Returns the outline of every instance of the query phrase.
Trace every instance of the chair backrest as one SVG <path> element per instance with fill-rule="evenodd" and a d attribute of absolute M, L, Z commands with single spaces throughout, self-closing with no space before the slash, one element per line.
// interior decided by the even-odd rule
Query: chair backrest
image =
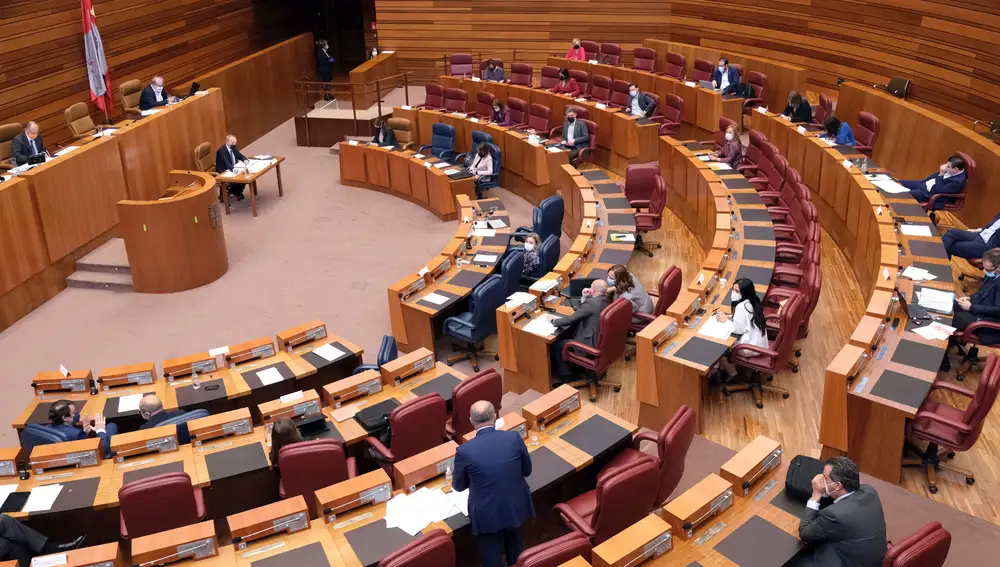
<path fill-rule="evenodd" d="M 475 151 L 479 144 L 484 143 L 492 143 L 493 141 L 491 134 L 478 130 L 473 131 L 471 136 L 472 142 L 472 147 Z"/>
<path fill-rule="evenodd" d="M 743 71 L 743 67 L 741 64 L 735 63 L 730 63 L 729 66 L 730 68 L 734 69 L 738 72 L 741 77 L 744 77 Z"/>
<path fill-rule="evenodd" d="M 631 302 L 625 298 L 619 298 L 603 310 L 600 317 L 598 336 L 594 346 L 599 352 L 596 362 L 597 368 L 596 373 L 602 373 L 612 364 L 623 357 L 625 352 L 631 320 L 632 308 Z"/>
<path fill-rule="evenodd" d="M 537 131 L 548 132 L 550 128 L 551 109 L 546 106 L 538 104 L 531 104 L 530 106 L 528 122 L 528 127 Z"/>
<path fill-rule="evenodd" d="M 593 41 L 587 40 L 582 40 L 580 43 L 581 47 L 583 47 L 585 51 L 585 55 L 588 61 L 597 59 L 599 54 L 599 48 L 598 43 Z"/>
<path fill-rule="evenodd" d="M 507 106 L 511 114 L 511 119 L 514 124 L 521 124 L 526 122 L 528 106 L 526 102 L 522 99 L 514 97 L 509 97 L 507 100 Z"/>
<path fill-rule="evenodd" d="M 813 113 L 813 123 L 822 124 L 828 116 L 829 117 L 833 112 L 833 108 L 832 99 L 824 93 L 820 93 L 818 106 Z"/>
<path fill-rule="evenodd" d="M 126 484 L 120 488 L 118 494 L 121 517 L 130 539 L 174 529 L 194 523 L 199 520 L 199 513 L 190 476 L 183 472 L 172 472 L 149 477 Z"/>
<path fill-rule="evenodd" d="M 488 277 L 480 284 L 476 286 L 470 296 L 469 305 L 469 310 L 472 314 L 473 334 L 476 341 L 483 340 L 496 332 L 497 328 L 496 311 L 505 302 L 504 288 L 501 274 L 493 274 Z"/>
<path fill-rule="evenodd" d="M 9 123 L 7 124 L 0 125 L 0 161 L 6 161 L 12 156 L 12 139 L 23 131 L 23 125 L 19 123 Z"/>
<path fill-rule="evenodd" d="M 662 112 L 666 122 L 680 123 L 682 118 L 684 109 L 684 99 L 674 94 L 668 94 L 666 97 L 666 105 L 663 107 Z"/>
<path fill-rule="evenodd" d="M 559 80 L 559 68 L 554 66 L 543 66 L 541 69 L 541 77 L 540 88 L 545 89 L 550 89 L 555 87 Z"/>
<path fill-rule="evenodd" d="M 451 55 L 450 59 L 451 75 L 456 76 L 471 76 L 473 68 L 473 58 L 471 54 L 460 53 Z"/>
<path fill-rule="evenodd" d="M 410 119 L 404 118 L 388 118 L 387 124 L 393 131 L 399 144 L 404 145 L 413 141 L 412 134 L 412 125 Z"/>
<path fill-rule="evenodd" d="M 657 316 L 665 314 L 668 307 L 677 299 L 682 287 L 682 271 L 678 266 L 671 265 L 664 271 L 659 280 L 657 288 L 659 295 L 655 306 L 653 315 Z"/>
<path fill-rule="evenodd" d="M 629 83 L 623 80 L 613 80 L 611 86 L 610 99 L 610 103 L 619 106 L 626 106 L 629 102 Z"/>
<path fill-rule="evenodd" d="M 519 280 L 523 270 L 524 258 L 524 253 L 520 250 L 513 250 L 503 261 L 501 267 L 501 272 L 503 279 L 504 297 L 508 297 L 519 290 Z"/>
<path fill-rule="evenodd" d="M 675 53 L 667 53 L 665 59 L 664 74 L 682 81 L 685 77 L 686 71 L 686 57 L 683 55 Z"/>
<path fill-rule="evenodd" d="M 653 509 L 659 478 L 658 464 L 651 458 L 645 458 L 625 466 L 602 470 L 597 479 L 596 496 L 597 503 L 592 518 L 592 527 L 596 533 L 593 543 L 598 545 L 645 517 Z M 631 315 L 631 307 L 627 299 L 620 299 L 615 302 L 625 302 L 629 320 Z"/>
<path fill-rule="evenodd" d="M 645 92 L 649 100 L 652 101 L 652 112 L 647 107 L 647 116 L 652 117 L 658 117 L 662 116 L 662 102 L 658 94 L 651 92 Z"/>
<path fill-rule="evenodd" d="M 729 118 L 722 116 L 720 116 L 718 124 L 719 130 L 713 134 L 714 143 L 717 149 L 721 148 L 726 145 L 725 133 L 727 128 L 730 126 L 736 127 L 737 134 L 739 130 L 736 122 Z"/>
<path fill-rule="evenodd" d="M 456 552 L 454 543 L 451 537 L 446 534 L 444 530 L 436 529 L 420 536 L 410 543 L 382 558 L 378 563 L 378 567 L 456 567 Z"/>
<path fill-rule="evenodd" d="M 967 434 L 957 433 L 960 444 L 955 450 L 966 450 L 972 447 L 978 439 L 984 426 L 986 418 L 995 404 L 1000 386 L 1000 358 L 995 353 L 991 353 L 984 364 L 979 383 L 974 395 L 965 410 L 961 421 L 970 427 L 972 431 Z"/>
<path fill-rule="evenodd" d="M 629 165 L 626 170 L 624 189 L 624 193 L 629 201 L 643 200 L 649 200 L 651 196 L 660 173 L 660 168 L 658 162 L 636 164 Z"/>
<path fill-rule="evenodd" d="M 485 72 L 489 63 L 490 59 L 483 59 L 480 63 L 480 77 L 485 77 Z M 504 67 L 502 59 L 493 58 L 492 60 L 496 65 L 496 67 L 502 70 Z M 512 66 L 513 69 L 513 63 Z"/>
<path fill-rule="evenodd" d="M 656 52 L 652 49 L 644 47 L 638 47 L 634 49 L 633 56 L 634 56 L 633 69 L 648 71 L 653 71 L 655 68 Z"/>
<path fill-rule="evenodd" d="M 459 438 L 474 430 L 470 415 L 471 405 L 480 400 L 489 401 L 498 412 L 501 405 L 501 399 L 503 395 L 503 378 L 495 369 L 488 369 L 479 372 L 461 382 L 454 387 L 452 395 L 452 427 Z"/>
<path fill-rule="evenodd" d="M 499 177 L 502 161 L 501 151 L 498 146 L 488 141 L 487 147 L 492 159 L 494 181 L 498 187 L 499 185 Z"/>
<path fill-rule="evenodd" d="M 750 129 L 748 133 L 749 139 L 749 144 L 746 149 L 745 157 L 750 163 L 757 164 L 762 151 L 762 146 L 767 140 L 765 135 L 758 130 Z"/>
<path fill-rule="evenodd" d="M 464 89 L 448 88 L 444 88 L 444 101 L 445 109 L 452 112 L 465 112 L 467 102 L 468 94 Z"/>
<path fill-rule="evenodd" d="M 398 357 L 398 343 L 394 336 L 390 335 L 384 335 L 377 356 L 377 364 L 379 367 L 392 361 Z"/>
<path fill-rule="evenodd" d="M 666 189 L 661 177 L 658 183 L 654 184 L 654 188 L 649 200 L 649 212 L 655 215 L 652 219 L 652 226 L 644 226 L 643 231 L 660 229 L 662 222 L 662 218 L 663 210 L 666 205 Z"/>
<path fill-rule="evenodd" d="M 798 332 L 804 313 L 806 304 L 805 299 L 801 293 L 791 295 L 779 314 L 778 331 L 774 340 L 770 342 L 770 348 L 778 353 L 774 361 L 772 367 L 782 369 L 786 367 L 795 343 L 798 337 Z"/>
<path fill-rule="evenodd" d="M 491 117 L 492 115 L 493 104 L 495 97 L 492 93 L 485 91 L 479 91 L 476 95 L 476 100 L 475 113 L 483 117 Z"/>
<path fill-rule="evenodd" d="M 966 167 L 965 171 L 967 176 L 966 184 L 962 192 L 966 192 L 969 186 L 970 182 L 977 167 L 976 161 L 969 155 L 961 151 L 956 151 L 956 154 L 964 160 Z"/>
<path fill-rule="evenodd" d="M 547 239 L 550 236 L 560 237 L 563 218 L 564 216 L 564 202 L 561 196 L 555 195 L 542 200 L 539 204 L 538 209 L 541 213 L 541 226 L 535 226 L 536 231 L 543 240 Z"/>
<path fill-rule="evenodd" d="M 389 418 L 391 439 L 389 448 L 397 460 L 405 459 L 443 443 L 447 411 L 446 404 L 439 394 L 431 393 L 397 406 L 391 413 Z"/>
<path fill-rule="evenodd" d="M 608 102 L 611 97 L 612 81 L 610 77 L 599 75 L 593 75 L 592 80 L 590 95 L 593 99 L 604 102 Z"/>
<path fill-rule="evenodd" d="M 510 84 L 530 87 L 532 83 L 533 71 L 531 64 L 521 62 L 511 63 L 511 73 L 509 78 Z"/>
<path fill-rule="evenodd" d="M 695 82 L 700 81 L 708 81 L 712 80 L 713 71 L 715 67 L 712 62 L 702 59 L 695 59 L 693 71 L 690 80 Z"/>
<path fill-rule="evenodd" d="M 138 110 L 142 87 L 141 81 L 134 79 L 121 83 L 119 87 L 119 92 L 122 102 L 124 110 Z"/>
<path fill-rule="evenodd" d="M 600 43 L 600 50 L 598 56 L 598 60 L 602 63 L 615 66 L 619 64 L 621 59 L 621 49 L 618 44 L 608 43 Z"/>
<path fill-rule="evenodd" d="M 581 96 L 582 95 L 589 93 L 590 77 L 589 73 L 585 71 L 576 69 L 569 69 L 570 78 L 576 81 L 580 89 Z"/>
<path fill-rule="evenodd" d="M 591 559 L 592 546 L 589 539 L 583 534 L 575 530 L 569 533 L 525 550 L 519 556 L 515 567 L 559 567 L 578 556 L 581 557 L 589 563 Z"/>
<path fill-rule="evenodd" d="M 536 269 L 536 273 L 539 277 L 551 271 L 558 262 L 560 254 L 560 240 L 558 235 L 549 235 L 543 242 L 539 250 L 540 264 Z"/>
<path fill-rule="evenodd" d="M 659 483 L 656 497 L 652 505 L 658 506 L 668 499 L 671 494 L 676 488 L 684 473 L 686 456 L 695 434 L 697 426 L 697 415 L 689 406 L 681 405 L 667 424 L 659 432 L 657 444 L 659 467 Z"/>
<path fill-rule="evenodd" d="M 204 172 L 215 171 L 215 157 L 209 142 L 201 142 L 194 150 L 195 163 L 198 170 Z"/>
<path fill-rule="evenodd" d="M 767 77 L 765 74 L 755 71 L 751 71 L 746 76 L 746 81 L 752 85 L 755 95 L 754 93 L 754 98 L 763 98 L 767 81 Z"/>
<path fill-rule="evenodd" d="M 281 474 L 282 497 L 291 498 L 300 495 L 304 496 L 314 517 L 316 510 L 316 502 L 312 495 L 318 489 L 344 481 L 349 479 L 346 455 L 342 443 L 333 439 L 319 439 L 311 441 L 304 441 L 287 445 L 280 449 L 278 455 L 278 464 Z"/>
<path fill-rule="evenodd" d="M 590 118 L 588 109 L 586 107 L 574 105 L 566 105 L 564 108 L 564 112 L 571 110 L 575 111 L 577 119 L 583 119 L 585 120 Z"/>
<path fill-rule="evenodd" d="M 22 433 L 21 445 L 24 450 L 26 455 L 30 456 L 31 452 L 35 446 L 45 445 L 76 440 L 76 436 L 71 437 L 59 429 L 40 424 L 27 424 Z"/>
<path fill-rule="evenodd" d="M 880 119 L 873 114 L 868 112 L 859 112 L 858 128 L 854 133 L 858 144 L 874 148 L 880 129 Z"/>
<path fill-rule="evenodd" d="M 598 135 L 598 131 L 599 127 L 597 123 L 590 120 L 585 119 L 581 119 L 582 122 L 587 125 L 589 137 L 589 139 L 587 147 L 592 149 L 596 148 L 596 140 Z"/>
<path fill-rule="evenodd" d="M 69 128 L 73 135 L 81 135 L 97 127 L 90 115 L 87 103 L 83 102 L 79 102 L 70 106 L 64 111 L 64 115 Z"/>
<path fill-rule="evenodd" d="M 448 124 L 442 123 L 435 123 L 432 127 L 432 141 L 431 145 L 434 149 L 441 150 L 453 150 L 455 141 L 454 138 L 454 127 Z"/>
<path fill-rule="evenodd" d="M 952 538 L 950 533 L 938 522 L 930 522 L 905 539 L 889 546 L 884 559 L 883 567 L 940 567 L 944 565 L 948 555 Z"/>
<path fill-rule="evenodd" d="M 437 83 L 428 83 L 425 87 L 425 93 L 426 91 L 424 106 L 434 109 L 440 109 L 444 107 L 444 100 L 443 89 L 441 85 Z"/>

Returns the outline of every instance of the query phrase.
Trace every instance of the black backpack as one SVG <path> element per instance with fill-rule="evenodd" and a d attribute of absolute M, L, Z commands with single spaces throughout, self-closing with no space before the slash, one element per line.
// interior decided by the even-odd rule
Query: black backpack
<path fill-rule="evenodd" d="M 387 446 L 391 443 L 390 414 L 399 404 L 398 400 L 391 398 L 358 412 L 354 417 L 357 422 L 363 427 L 370 436 L 379 440 L 382 444 Z"/>
<path fill-rule="evenodd" d="M 802 455 L 798 455 L 791 460 L 787 469 L 785 491 L 790 498 L 805 503 L 812 497 L 812 480 L 818 474 L 822 474 L 825 466 L 825 461 Z"/>
<path fill-rule="evenodd" d="M 747 99 L 751 98 L 755 98 L 756 94 L 752 84 L 748 82 L 741 82 L 732 93 L 738 97 Z"/>

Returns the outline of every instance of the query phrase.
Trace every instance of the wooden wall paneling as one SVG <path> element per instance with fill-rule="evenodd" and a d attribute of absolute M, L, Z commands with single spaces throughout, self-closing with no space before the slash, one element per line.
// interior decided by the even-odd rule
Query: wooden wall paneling
<path fill-rule="evenodd" d="M 0 184 L 0 263 L 0 295 L 4 294 L 32 276 L 43 270 L 48 264 L 48 256 L 39 220 L 32 199 L 29 181 L 23 178 L 17 178 Z"/>

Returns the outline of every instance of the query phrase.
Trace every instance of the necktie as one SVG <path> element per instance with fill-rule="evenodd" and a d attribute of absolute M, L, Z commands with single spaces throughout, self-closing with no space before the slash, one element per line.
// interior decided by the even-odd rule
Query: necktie
<path fill-rule="evenodd" d="M 234 154 L 234 153 L 231 147 L 228 147 L 229 152 L 230 154 L 231 160 L 234 166 L 236 165 L 236 160 Z"/>
<path fill-rule="evenodd" d="M 31 148 L 32 154 L 38 154 L 34 139 L 29 138 L 29 143 Z"/>

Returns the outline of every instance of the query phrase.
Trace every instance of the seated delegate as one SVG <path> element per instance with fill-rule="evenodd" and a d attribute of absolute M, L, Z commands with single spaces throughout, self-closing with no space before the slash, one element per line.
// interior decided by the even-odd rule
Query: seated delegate
<path fill-rule="evenodd" d="M 566 117 L 562 129 L 562 144 L 571 150 L 569 158 L 570 164 L 574 165 L 581 149 L 588 146 L 589 140 L 589 132 L 586 123 L 577 120 L 575 111 L 572 107 L 567 106 L 565 112 Z"/>
<path fill-rule="evenodd" d="M 32 565 L 32 558 L 36 556 L 64 553 L 79 548 L 87 538 L 86 534 L 80 536 L 69 542 L 57 543 L 46 536 L 6 514 L 1 514 L 0 519 L 0 560 L 7 561 L 17 561 L 19 567 L 28 567 Z"/>
<path fill-rule="evenodd" d="M 574 97 L 579 96 L 580 92 L 579 84 L 572 77 L 571 79 L 569 71 L 566 67 L 559 70 L 559 80 L 551 90 L 551 92 L 559 94 L 565 94 Z"/>
<path fill-rule="evenodd" d="M 600 317 L 603 309 L 610 305 L 607 282 L 599 279 L 592 282 L 591 287 L 583 290 L 581 303 L 573 315 L 556 319 L 551 323 L 558 328 L 573 327 L 572 332 L 568 332 L 569 336 L 565 336 L 554 342 L 550 356 L 553 368 L 553 375 L 557 383 L 572 381 L 572 368 L 569 363 L 562 358 L 562 350 L 569 341 L 578 341 L 588 346 L 595 347 L 600 327 Z"/>
<path fill-rule="evenodd" d="M 791 91 L 788 98 L 788 105 L 782 113 L 781 117 L 794 123 L 812 123 L 812 106 L 796 91 Z"/>
<path fill-rule="evenodd" d="M 949 229 L 942 238 L 948 257 L 957 256 L 968 260 L 981 258 L 987 250 L 1000 247 L 1000 213 L 998 213 L 986 227 L 969 230 Z"/>
<path fill-rule="evenodd" d="M 728 59 L 724 57 L 719 59 L 718 66 L 713 72 L 712 81 L 714 87 L 724 95 L 733 93 L 740 84 L 740 71 L 729 66 Z"/>
<path fill-rule="evenodd" d="M 271 428 L 271 440 L 270 459 L 272 464 L 272 468 L 280 477 L 279 460 L 279 453 L 282 447 L 303 441 L 301 434 L 293 421 L 288 418 L 282 418 L 275 421 Z"/>
<path fill-rule="evenodd" d="M 731 316 L 718 310 L 715 314 L 716 319 L 721 322 L 732 320 L 733 325 L 732 334 L 739 335 L 736 345 L 747 344 L 763 348 L 768 348 L 769 344 L 766 333 L 766 321 L 762 303 L 756 292 L 753 282 L 747 278 L 739 278 L 733 284 L 730 297 L 731 303 Z M 720 376 L 722 382 L 729 382 L 737 376 L 737 368 L 730 358 L 722 358 L 721 361 L 725 374 Z M 757 356 L 757 353 L 743 352 L 739 356 L 748 357 Z"/>
<path fill-rule="evenodd" d="M 140 110 L 145 111 L 158 107 L 167 105 L 174 100 L 164 89 L 164 82 L 163 77 L 158 76 L 154 76 L 150 84 L 143 88 L 140 94 L 140 99 L 139 104 Z"/>
<path fill-rule="evenodd" d="M 967 181 L 967 177 L 965 160 L 960 155 L 953 155 L 945 163 L 940 166 L 938 171 L 922 180 L 904 180 L 900 183 L 909 190 L 911 195 L 920 203 L 927 203 L 935 195 L 959 194 L 964 188 Z M 938 211 L 953 200 L 945 198 L 940 198 L 935 201 L 934 209 Z"/>
<path fill-rule="evenodd" d="M 111 453 L 110 438 L 119 431 L 115 423 L 106 423 L 105 417 L 100 413 L 95 414 L 93 418 L 95 424 L 91 425 L 90 418 L 76 414 L 76 408 L 74 402 L 67 400 L 58 400 L 49 407 L 48 417 L 51 423 L 44 426 L 54 430 L 67 441 L 81 440 L 94 437 L 100 437 L 103 450 L 106 457 L 110 457 Z"/>
<path fill-rule="evenodd" d="M 483 79 L 489 81 L 502 82 L 505 80 L 505 76 L 503 68 L 496 65 L 496 62 L 492 59 L 488 59 L 487 66 L 483 74 Z"/>
<path fill-rule="evenodd" d="M 482 176 L 488 176 L 493 175 L 494 166 L 492 157 L 486 143 L 480 143 L 476 149 L 476 154 L 468 168 L 469 172 L 474 175 L 476 182 L 476 191 L 478 200 L 483 198 L 483 191 L 479 185 L 479 178 Z"/>
<path fill-rule="evenodd" d="M 843 122 L 834 116 L 830 116 L 824 120 L 824 127 L 827 133 L 820 137 L 826 137 L 834 139 L 837 145 L 845 145 L 853 147 L 857 144 L 851 128 L 847 122 Z"/>
<path fill-rule="evenodd" d="M 609 269 L 606 280 L 611 293 L 610 302 L 620 298 L 628 299 L 632 305 L 632 313 L 653 314 L 654 304 L 652 298 L 636 276 L 630 273 L 624 265 L 616 264 Z"/>
<path fill-rule="evenodd" d="M 493 101 L 493 110 L 490 122 L 500 126 L 511 126 L 513 123 L 510 110 L 505 105 L 503 101 L 498 98 Z"/>
<path fill-rule="evenodd" d="M 565 58 L 569 60 L 587 61 L 585 49 L 581 46 L 581 42 L 579 38 L 573 38 L 571 47 L 567 52 Z"/>
<path fill-rule="evenodd" d="M 526 235 L 524 241 L 524 261 L 522 271 L 522 276 L 527 276 L 533 273 L 540 263 L 539 248 L 541 241 L 540 235 L 533 232 Z"/>
<path fill-rule="evenodd" d="M 995 249 L 988 250 L 983 256 L 983 268 L 986 274 L 980 289 L 970 296 L 962 297 L 955 300 L 954 315 L 952 325 L 959 331 L 966 329 L 970 325 L 978 321 L 987 321 L 1000 323 L 1000 265 L 1000 249 Z M 978 331 L 978 336 L 983 344 L 991 345 L 1000 343 L 1000 331 L 986 329 Z"/>
<path fill-rule="evenodd" d="M 649 117 L 655 114 L 657 107 L 656 103 L 648 93 L 644 93 L 639 91 L 635 83 L 629 84 L 629 100 L 625 107 L 626 112 L 633 115 L 645 117 Z"/>
<path fill-rule="evenodd" d="M 398 142 L 393 129 L 388 126 L 382 117 L 377 117 L 374 121 L 374 126 L 376 130 L 372 140 L 372 143 L 379 146 L 397 146 Z"/>
<path fill-rule="evenodd" d="M 726 144 L 718 150 L 709 155 L 709 159 L 727 164 L 734 169 L 743 163 L 743 149 L 741 141 L 736 131 L 736 127 L 731 125 L 726 128 L 725 136 Z"/>
<path fill-rule="evenodd" d="M 229 134 L 226 139 L 226 143 L 217 150 L 216 155 L 216 173 L 223 173 L 227 171 L 234 171 L 238 165 L 247 163 L 247 159 L 237 148 L 237 139 L 234 135 Z M 244 199 L 243 192 L 246 184 L 234 183 L 226 183 L 229 193 L 239 201 Z"/>
<path fill-rule="evenodd" d="M 12 164 L 16 166 L 26 164 L 29 157 L 45 153 L 45 149 L 42 137 L 39 132 L 39 126 L 35 121 L 30 121 L 25 124 L 22 132 L 14 137 L 11 141 L 11 156 Z"/>

